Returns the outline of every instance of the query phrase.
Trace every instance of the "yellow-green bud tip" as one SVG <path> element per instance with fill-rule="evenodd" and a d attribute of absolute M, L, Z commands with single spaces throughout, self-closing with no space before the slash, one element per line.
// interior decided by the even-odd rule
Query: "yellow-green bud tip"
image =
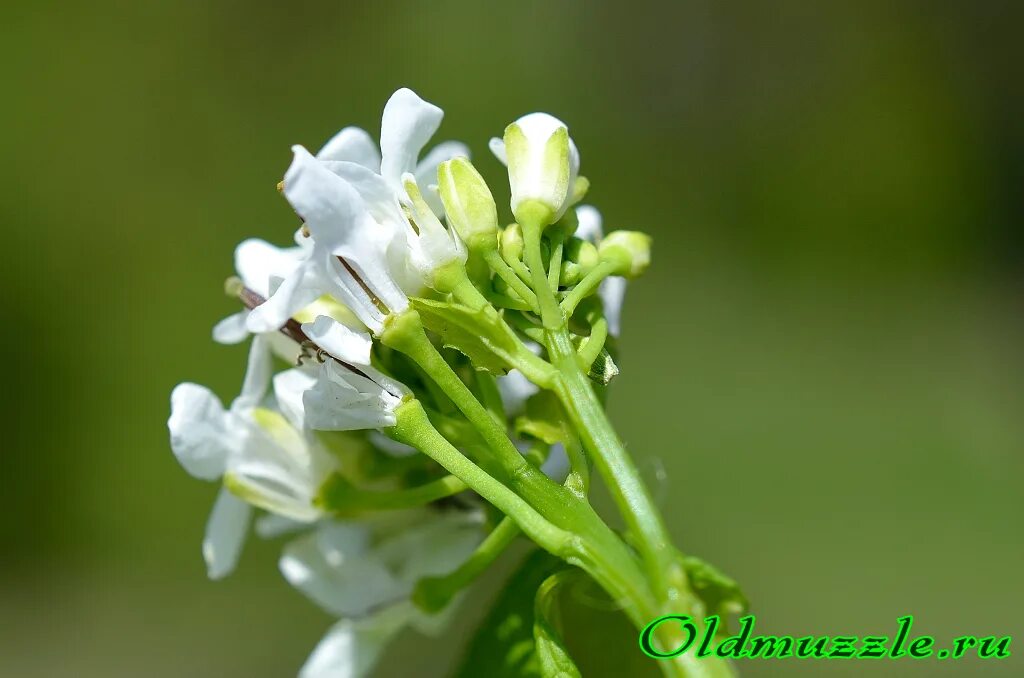
<path fill-rule="evenodd" d="M 485 181 L 469 160 L 463 156 L 441 163 L 438 167 L 438 187 L 448 220 L 470 250 L 496 249 L 498 245 L 498 227 L 496 206 L 492 195 Z"/>
<path fill-rule="evenodd" d="M 645 234 L 635 231 L 612 231 L 602 241 L 598 249 L 601 260 L 606 261 L 612 261 L 617 264 L 614 274 L 629 278 L 633 278 L 642 274 L 650 264 L 651 237 Z"/>

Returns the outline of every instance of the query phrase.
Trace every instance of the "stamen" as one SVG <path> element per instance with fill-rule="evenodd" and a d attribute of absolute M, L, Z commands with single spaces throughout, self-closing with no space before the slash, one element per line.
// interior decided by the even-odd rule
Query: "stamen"
<path fill-rule="evenodd" d="M 301 324 L 293 318 L 289 318 L 287 322 L 278 329 L 281 333 L 298 344 L 300 348 L 300 352 L 297 358 L 297 364 L 302 365 L 304 360 L 314 358 L 321 364 L 330 359 L 339 364 L 349 371 L 373 382 L 378 383 L 374 379 L 354 365 L 340 359 L 321 347 L 309 338 L 302 329 Z M 248 310 L 252 310 L 265 303 L 266 299 L 256 292 L 246 287 L 239 281 L 237 286 L 233 286 L 232 289 L 238 288 L 237 296 Z M 391 394 L 397 396 L 401 394 Z"/>
<path fill-rule="evenodd" d="M 357 271 L 341 256 L 337 256 L 338 260 L 358 283 L 374 305 L 383 315 L 387 315 L 391 312 L 386 305 L 377 297 L 359 275 Z"/>
<path fill-rule="evenodd" d="M 403 203 L 401 203 L 400 206 L 404 216 L 416 235 L 420 235 L 420 231 L 418 226 L 415 221 L 410 207 Z"/>

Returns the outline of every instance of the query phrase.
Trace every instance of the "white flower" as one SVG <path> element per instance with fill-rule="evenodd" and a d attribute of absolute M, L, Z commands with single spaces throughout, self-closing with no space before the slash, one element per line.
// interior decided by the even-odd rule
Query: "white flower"
<path fill-rule="evenodd" d="M 351 329 L 325 316 L 319 316 L 315 322 L 302 325 L 302 329 L 312 342 L 338 360 L 327 360 L 322 364 L 317 379 L 302 395 L 305 425 L 316 430 L 344 430 L 375 429 L 394 425 L 396 421 L 394 411 L 409 392 L 405 387 L 372 367 L 370 357 L 372 341 L 369 335 Z"/>
<path fill-rule="evenodd" d="M 598 295 L 602 301 L 605 318 L 608 323 L 609 331 L 612 336 L 619 336 L 621 328 L 621 315 L 627 283 L 625 278 L 618 276 L 610 276 L 602 281 L 598 289 Z M 602 216 L 596 208 L 590 205 L 580 205 L 576 210 L 578 225 L 575 235 L 596 245 L 600 243 L 603 237 Z"/>
<path fill-rule="evenodd" d="M 563 122 L 546 113 L 531 113 L 520 118 L 506 128 L 503 140 L 493 138 L 490 142 L 491 151 L 508 167 L 511 191 L 511 210 L 518 220 L 541 219 L 546 225 L 559 219 L 569 206 L 579 169 L 579 153 Z M 538 214 L 530 215 L 525 212 L 539 209 Z"/>
<path fill-rule="evenodd" d="M 365 150 L 366 144 L 373 145 L 364 131 L 357 135 L 351 127 L 343 131 L 345 145 L 332 139 L 316 156 L 330 170 L 350 183 L 362 197 L 374 218 L 395 237 L 389 248 L 391 273 L 406 292 L 417 295 L 432 284 L 432 274 L 446 264 L 454 261 L 465 262 L 466 254 L 457 235 L 444 227 L 437 218 L 445 214 L 436 186 L 438 164 L 457 156 L 468 156 L 468 149 L 459 142 L 445 142 L 432 149 L 422 161 L 416 162 L 421 150 L 437 129 L 443 117 L 442 109 L 423 100 L 410 90 L 404 88 L 395 92 L 385 106 L 381 128 L 381 155 L 378 163 L 357 161 L 354 156 L 369 157 Z M 361 152 L 349 154 L 347 146 L 364 148 Z M 351 141 L 356 138 L 363 139 L 357 144 Z"/>
<path fill-rule="evenodd" d="M 407 89 L 400 89 L 389 99 L 382 118 L 380 155 L 364 130 L 344 128 L 315 157 L 300 146 L 293 147 L 294 159 L 283 181 L 283 193 L 306 224 L 302 233 L 307 236 L 299 263 L 271 290 L 267 301 L 247 316 L 246 327 L 251 332 L 267 332 L 281 327 L 300 310 L 325 294 L 347 306 L 373 333 L 379 332 L 387 315 L 402 312 L 408 307 L 407 295 L 421 293 L 424 287 L 432 285 L 434 272 L 451 262 L 465 262 L 466 250 L 454 232 L 447 230 L 437 217 L 444 211 L 434 185 L 438 163 L 467 152 L 463 145 L 452 142 L 439 145 L 420 162 L 417 156 L 439 125 L 444 112 Z"/>
<path fill-rule="evenodd" d="M 422 99 L 409 88 L 401 88 L 394 93 L 386 103 L 382 117 L 380 141 L 381 151 L 377 149 L 369 134 L 360 128 L 346 127 L 325 144 L 317 154 L 319 160 L 347 162 L 360 166 L 382 177 L 396 194 L 404 189 L 402 177 L 411 172 L 417 184 L 429 188 L 424 197 L 437 216 L 444 216 L 443 207 L 434 185 L 437 180 L 437 168 L 440 163 L 457 156 L 469 157 L 469 150 L 463 143 L 452 141 L 442 142 L 429 151 L 422 160 L 418 160 L 420 152 L 440 126 L 444 114 L 440 108 Z M 331 164 L 343 177 L 347 168 Z"/>
<path fill-rule="evenodd" d="M 234 257 L 236 272 L 243 287 L 266 299 L 300 264 L 304 255 L 302 247 L 280 248 L 258 239 L 247 239 L 236 247 Z M 251 335 L 246 323 L 251 310 L 245 309 L 229 316 L 217 323 L 213 329 L 213 339 L 220 344 L 237 344 L 247 339 Z M 294 360 L 298 347 L 286 337 L 275 332 L 267 335 L 275 353 L 287 360 Z"/>
<path fill-rule="evenodd" d="M 252 513 L 251 505 L 303 522 L 315 521 L 322 513 L 313 503 L 313 498 L 334 467 L 333 458 L 289 423 L 281 413 L 262 406 L 266 398 L 271 369 L 269 346 L 266 337 L 256 336 L 253 341 L 243 390 L 227 410 L 208 388 L 192 383 L 180 383 L 171 394 L 171 416 L 168 421 L 172 450 L 186 471 L 200 479 L 224 482 L 208 521 L 202 552 L 211 578 L 222 578 L 233 570 L 245 539 Z"/>
<path fill-rule="evenodd" d="M 366 675 L 372 668 L 386 643 L 406 625 L 411 624 L 423 632 L 437 629 L 439 618 L 421 613 L 408 599 L 416 582 L 423 577 L 444 575 L 458 567 L 475 549 L 483 537 L 480 515 L 461 513 L 439 513 L 427 508 L 390 515 L 372 522 L 348 523 L 325 521 L 316 530 L 293 541 L 286 548 L 280 563 L 281 570 L 287 580 L 325 610 L 342 618 L 325 636 L 299 673 L 303 678 L 352 677 Z"/>
<path fill-rule="evenodd" d="M 260 332 L 279 329 L 296 313 L 326 293 L 344 304 L 369 328 L 379 332 L 387 313 L 401 311 L 408 307 L 408 299 L 389 271 L 386 252 L 396 234 L 377 222 L 367 210 L 364 201 L 350 184 L 332 172 L 300 146 L 295 146 L 293 162 L 286 174 L 284 192 L 288 200 L 304 220 L 312 242 L 305 250 L 303 259 L 291 274 L 287 276 L 265 302 L 250 313 L 247 324 L 249 331 Z"/>

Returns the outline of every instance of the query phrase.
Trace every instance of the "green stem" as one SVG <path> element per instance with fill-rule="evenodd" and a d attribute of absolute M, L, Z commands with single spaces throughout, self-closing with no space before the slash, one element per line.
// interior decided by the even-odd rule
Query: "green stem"
<path fill-rule="evenodd" d="M 476 379 L 478 388 L 481 394 L 481 400 L 494 419 L 501 425 L 505 425 L 506 417 L 504 406 L 498 386 L 495 377 L 490 373 L 480 370 L 476 370 L 474 374 Z"/>
<path fill-rule="evenodd" d="M 536 295 L 505 261 L 495 249 L 485 251 L 484 256 L 485 261 L 498 276 L 525 301 L 531 310 L 539 313 L 539 308 Z"/>
<path fill-rule="evenodd" d="M 552 243 L 553 247 L 549 263 L 548 278 L 548 284 L 549 288 L 553 294 L 557 293 L 559 287 L 564 244 L 564 233 L 558 230 L 558 233 L 552 236 L 553 241 Z"/>
<path fill-rule="evenodd" d="M 464 456 L 434 429 L 419 402 L 414 399 L 401 404 L 395 411 L 396 424 L 385 431 L 395 439 L 414 447 L 433 459 L 449 472 L 464 482 L 481 496 L 516 522 L 520 529 L 544 549 L 559 557 L 566 557 L 571 551 L 575 537 L 570 533 L 553 525 L 518 495 Z"/>
<path fill-rule="evenodd" d="M 417 582 L 412 598 L 420 608 L 430 612 L 435 612 L 444 608 L 456 594 L 470 584 L 500 556 L 521 532 L 517 524 L 506 515 L 487 536 L 470 557 L 455 570 L 442 576 L 424 578 Z"/>
<path fill-rule="evenodd" d="M 541 226 L 536 223 L 525 223 L 521 225 L 523 231 L 525 248 L 524 255 L 526 264 L 530 271 L 534 291 L 537 295 L 543 326 L 549 330 L 557 329 L 563 325 L 565 317 L 548 285 L 547 273 L 544 266 L 540 248 Z"/>
<path fill-rule="evenodd" d="M 578 355 L 583 371 L 587 373 L 600 354 L 604 346 L 608 336 L 608 323 L 604 318 L 600 318 L 593 322 L 590 335 L 585 339 L 583 344 L 578 351 Z"/>
<path fill-rule="evenodd" d="M 631 533 L 635 538 L 653 587 L 662 601 L 670 602 L 683 595 L 687 588 L 686 576 L 678 563 L 677 553 L 672 544 L 666 527 L 632 460 L 625 451 L 582 369 L 567 332 L 563 329 L 549 333 L 548 346 L 553 364 L 560 372 L 555 390 L 619 508 Z"/>
<path fill-rule="evenodd" d="M 662 602 L 672 602 L 689 590 L 685 575 L 677 560 L 677 553 L 671 543 L 667 529 L 631 458 L 627 455 L 592 388 L 569 337 L 562 308 L 558 306 L 543 274 L 540 246 L 541 229 L 538 224 L 523 223 L 524 255 L 533 275 L 534 285 L 542 311 L 542 319 L 547 335 L 546 345 L 551 363 L 559 373 L 554 389 L 617 504 L 638 547 L 656 595 Z M 606 274 L 604 265 L 599 264 L 573 291 L 595 287 Z"/>
<path fill-rule="evenodd" d="M 572 289 L 561 302 L 561 307 L 567 317 L 571 316 L 580 302 L 595 291 L 602 281 L 616 269 L 617 263 L 609 261 L 602 261 L 579 282 Z"/>
<path fill-rule="evenodd" d="M 564 446 L 571 470 L 565 482 L 565 486 L 567 487 L 581 498 L 585 500 L 589 492 L 590 478 L 589 464 L 580 442 L 576 437 L 572 436 L 570 440 L 564 441 Z"/>
<path fill-rule="evenodd" d="M 336 474 L 326 482 L 316 502 L 326 510 L 338 516 L 348 516 L 371 510 L 396 510 L 421 506 L 466 490 L 468 486 L 457 477 L 450 475 L 414 487 L 397 490 L 364 490 L 354 486 L 341 476 Z"/>
<path fill-rule="evenodd" d="M 492 451 L 499 466 L 510 480 L 531 472 L 532 467 L 526 462 L 507 436 L 504 425 L 497 422 L 452 369 L 429 340 L 415 311 L 410 310 L 398 315 L 392 316 L 381 337 L 382 342 L 407 355 L 442 389 L 478 432 Z"/>

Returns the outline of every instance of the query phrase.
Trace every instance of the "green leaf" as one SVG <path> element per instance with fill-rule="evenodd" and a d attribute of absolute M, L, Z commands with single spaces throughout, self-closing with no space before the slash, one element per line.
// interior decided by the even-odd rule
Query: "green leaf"
<path fill-rule="evenodd" d="M 545 678 L 580 678 L 581 674 L 565 648 L 558 629 L 560 622 L 557 604 L 557 595 L 560 588 L 568 581 L 578 575 L 579 571 L 574 569 L 563 569 L 549 576 L 541 585 L 537 592 L 535 603 L 534 636 L 541 674 Z"/>
<path fill-rule="evenodd" d="M 459 678 L 477 678 L 482 675 L 491 678 L 535 678 L 543 676 L 534 638 L 535 597 L 539 588 L 549 577 L 565 565 L 560 560 L 540 549 L 530 554 L 512 575 L 493 604 L 492 608 L 472 640 L 454 677 Z"/>
<path fill-rule="evenodd" d="M 486 307 L 476 310 L 461 304 L 413 297 L 410 302 L 420 315 L 423 325 L 441 337 L 443 345 L 459 351 L 469 358 L 476 369 L 483 370 L 499 375 L 504 374 L 513 366 L 520 347 L 517 337 L 492 308 Z"/>
<path fill-rule="evenodd" d="M 566 417 L 560 403 L 555 395 L 549 391 L 540 391 L 529 398 L 526 402 L 524 414 L 516 418 L 514 425 L 515 434 L 520 437 L 527 436 L 540 440 L 549 445 L 566 441 L 569 436 L 565 426 Z"/>
<path fill-rule="evenodd" d="M 749 601 L 736 581 L 721 572 L 711 565 L 693 556 L 684 556 L 682 562 L 693 590 L 706 605 L 708 614 L 718 614 L 724 623 L 733 614 L 741 615 L 748 611 Z"/>

